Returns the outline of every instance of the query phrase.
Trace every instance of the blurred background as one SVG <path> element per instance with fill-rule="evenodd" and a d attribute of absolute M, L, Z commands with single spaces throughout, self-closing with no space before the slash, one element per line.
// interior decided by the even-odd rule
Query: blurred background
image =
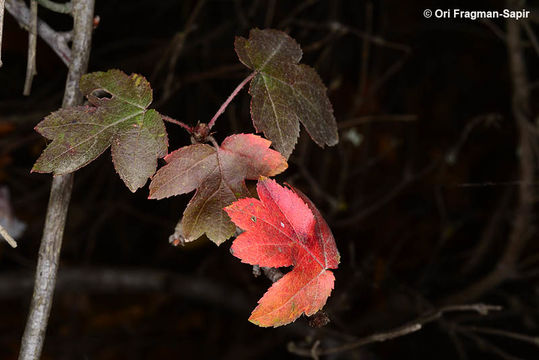
<path fill-rule="evenodd" d="M 114 172 L 109 152 L 76 173 L 61 258 L 58 283 L 42 359 L 297 359 L 294 349 L 336 349 L 327 359 L 534 359 L 539 352 L 537 337 L 539 333 L 539 244 L 537 240 L 535 204 L 537 198 L 539 59 L 539 1 L 522 2 L 522 7 L 531 11 L 530 18 L 518 22 L 521 40 L 516 50 L 504 19 L 482 20 L 424 18 L 424 9 L 505 9 L 505 1 L 460 1 L 334 0 L 128 1 L 112 0 L 95 2 L 99 23 L 95 30 L 89 72 L 116 68 L 145 75 L 154 87 L 154 109 L 191 125 L 208 121 L 248 71 L 236 58 L 233 45 L 235 35 L 247 36 L 250 28 L 276 28 L 286 31 L 302 45 L 304 63 L 315 67 L 327 86 L 339 127 L 340 144 L 320 150 L 303 130 L 286 172 L 277 179 L 297 186 L 317 204 L 333 230 L 341 257 L 334 290 L 324 310 L 331 321 L 326 327 L 313 328 L 304 316 L 293 324 L 275 329 L 261 329 L 246 321 L 256 302 L 272 283 L 229 254 L 230 240 L 219 247 L 205 239 L 173 248 L 167 241 L 192 194 L 158 201 L 149 200 L 147 187 L 132 195 Z M 67 68 L 42 39 L 37 40 L 37 72 L 30 97 L 23 96 L 28 35 L 6 11 L 0 73 L 0 221 L 16 236 L 20 247 L 13 249 L 0 241 L 0 359 L 16 359 L 26 317 L 51 180 L 50 174 L 29 174 L 33 164 L 47 143 L 32 128 L 61 104 Z M 338 348 L 376 332 L 385 331 L 451 304 L 471 304 L 479 302 L 504 306 L 502 311 L 482 316 L 473 312 L 451 313 L 411 335 L 345 352 Z M 254 132 L 249 113 L 249 95 L 243 89 L 217 123 L 215 136 L 219 142 L 231 133 Z M 71 17 L 39 8 L 39 17 L 59 32 L 72 29 Z M 167 123 L 171 150 L 191 143 L 188 134 L 180 127 Z M 522 55 L 527 72 L 519 72 L 509 55 Z"/>

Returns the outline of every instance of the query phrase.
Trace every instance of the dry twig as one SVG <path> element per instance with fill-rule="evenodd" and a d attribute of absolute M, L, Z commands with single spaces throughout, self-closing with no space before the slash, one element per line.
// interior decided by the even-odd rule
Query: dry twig
<path fill-rule="evenodd" d="M 13 237 L 12 237 L 2 225 L 0 225 L 0 234 L 9 244 L 11 246 L 14 248 L 18 247 L 17 246 L 17 243 Z"/>
<path fill-rule="evenodd" d="M 37 73 L 36 68 L 36 57 L 37 35 L 38 7 L 37 0 L 31 0 L 30 17 L 30 23 L 28 31 L 28 50 L 27 65 L 25 81 L 23 95 L 27 96 L 30 95 L 32 83 L 34 77 Z"/>
<path fill-rule="evenodd" d="M 53 29 L 47 24 L 39 19 L 37 21 L 37 33 L 53 50 L 68 67 L 70 65 L 71 55 L 71 51 L 67 43 L 72 40 L 72 31 L 66 32 L 58 32 Z M 30 20 L 31 18 L 30 11 L 23 0 L 6 0 L 5 5 L 6 9 L 17 21 L 22 28 L 28 29 L 30 25 Z"/>
<path fill-rule="evenodd" d="M 515 214 L 514 224 L 505 249 L 502 255 L 495 266 L 490 272 L 473 284 L 446 299 L 446 303 L 460 303 L 476 299 L 486 292 L 492 289 L 514 275 L 516 264 L 527 241 L 531 237 L 530 225 L 532 221 L 532 213 L 535 196 L 535 189 L 529 185 L 534 183 L 534 177 L 535 166 L 531 133 L 529 127 L 530 104 L 529 87 L 523 46 L 521 38 L 519 21 L 510 18 L 507 22 L 507 41 L 509 64 L 513 88 L 512 108 L 518 132 L 520 156 L 519 163 L 520 179 L 517 208 Z M 507 4 L 508 8 L 516 8 L 520 5 L 518 0 L 508 0 Z"/>
<path fill-rule="evenodd" d="M 73 9 L 73 6 L 71 1 L 64 3 L 57 3 L 53 1 L 49 0 L 37 0 L 41 6 L 42 6 L 52 11 L 59 13 L 67 14 L 71 14 Z"/>
<path fill-rule="evenodd" d="M 441 318 L 445 313 L 474 311 L 482 315 L 486 315 L 492 311 L 499 311 L 503 308 L 499 306 L 479 303 L 478 304 L 458 305 L 446 306 L 432 313 L 428 314 L 408 323 L 385 332 L 378 333 L 361 338 L 344 345 L 332 348 L 324 349 L 319 347 L 316 349 L 309 349 L 301 348 L 293 343 L 288 343 L 288 349 L 290 352 L 301 356 L 315 358 L 318 356 L 334 354 L 352 350 L 373 343 L 382 342 L 413 333 L 422 329 L 424 325 L 435 321 Z"/>
<path fill-rule="evenodd" d="M 3 28 L 4 14 L 5 0 L 0 0 L 0 67 L 2 67 L 1 51 L 2 47 L 2 42 Z"/>

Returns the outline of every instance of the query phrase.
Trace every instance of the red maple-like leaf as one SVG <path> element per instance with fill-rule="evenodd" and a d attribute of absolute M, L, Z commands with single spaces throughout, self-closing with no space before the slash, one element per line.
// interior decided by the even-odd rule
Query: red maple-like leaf
<path fill-rule="evenodd" d="M 249 198 L 239 200 L 225 208 L 232 221 L 245 232 L 236 238 L 232 246 L 233 255 L 239 258 L 245 263 L 267 267 L 280 267 L 293 266 L 293 270 L 274 283 L 261 299 L 248 320 L 263 327 L 284 325 L 293 322 L 303 313 L 310 317 L 324 306 L 333 288 L 334 274 L 328 270 L 337 268 L 340 257 L 331 231 L 314 204 L 303 194 L 294 188 L 288 189 L 279 185 L 273 180 L 266 179 L 258 182 L 257 189 L 260 200 Z"/>

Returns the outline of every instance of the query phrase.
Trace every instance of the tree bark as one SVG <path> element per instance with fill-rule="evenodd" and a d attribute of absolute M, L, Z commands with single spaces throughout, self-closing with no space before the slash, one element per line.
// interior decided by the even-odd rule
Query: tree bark
<path fill-rule="evenodd" d="M 19 360 L 36 360 L 40 358 L 52 303 L 62 241 L 73 182 L 73 174 L 67 174 L 53 178 L 43 234 L 39 251 L 33 295 L 19 355 Z M 94 0 L 75 0 L 73 5 L 74 29 L 72 51 L 73 56 L 69 68 L 62 107 L 76 106 L 82 103 L 82 95 L 78 89 L 79 79 L 86 72 L 88 64 L 93 26 Z"/>

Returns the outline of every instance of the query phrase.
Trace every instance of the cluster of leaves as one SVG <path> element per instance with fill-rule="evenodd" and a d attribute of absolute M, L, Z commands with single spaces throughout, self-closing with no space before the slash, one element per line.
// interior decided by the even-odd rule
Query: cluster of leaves
<path fill-rule="evenodd" d="M 303 313 L 310 316 L 323 307 L 333 287 L 334 276 L 328 269 L 338 267 L 339 257 L 331 231 L 312 202 L 298 190 L 284 188 L 266 178 L 283 172 L 287 167 L 287 158 L 292 152 L 299 136 L 299 122 L 303 123 L 313 140 L 321 146 L 337 144 L 338 138 L 336 124 L 325 87 L 314 69 L 298 63 L 303 53 L 296 41 L 281 31 L 253 29 L 248 39 L 236 37 L 235 48 L 240 61 L 253 71 L 249 92 L 252 96 L 251 115 L 256 130 L 263 133 L 271 142 L 255 134 L 238 134 L 227 137 L 220 146 L 209 133 L 212 124 L 189 128 L 196 144 L 182 147 L 168 154 L 168 139 L 162 116 L 155 110 L 148 108 L 152 101 L 152 90 L 146 78 L 136 74 L 128 75 L 118 70 L 87 74 L 80 80 L 80 89 L 88 100 L 88 105 L 61 109 L 51 114 L 36 126 L 36 130 L 51 141 L 31 171 L 59 174 L 72 172 L 88 164 L 110 147 L 115 169 L 131 192 L 143 187 L 151 177 L 150 199 L 160 199 L 196 191 L 176 229 L 183 241 L 193 241 L 204 234 L 218 246 L 234 235 L 237 226 L 245 230 L 232 244 L 233 254 L 249 264 L 271 267 L 295 266 L 292 270 L 268 290 L 249 319 L 260 326 L 279 326 L 293 321 Z M 260 200 L 251 197 L 245 184 L 246 180 L 259 180 L 257 189 Z M 167 164 L 156 172 L 158 159 L 163 157 Z M 205 129 L 204 134 L 196 129 Z"/>

